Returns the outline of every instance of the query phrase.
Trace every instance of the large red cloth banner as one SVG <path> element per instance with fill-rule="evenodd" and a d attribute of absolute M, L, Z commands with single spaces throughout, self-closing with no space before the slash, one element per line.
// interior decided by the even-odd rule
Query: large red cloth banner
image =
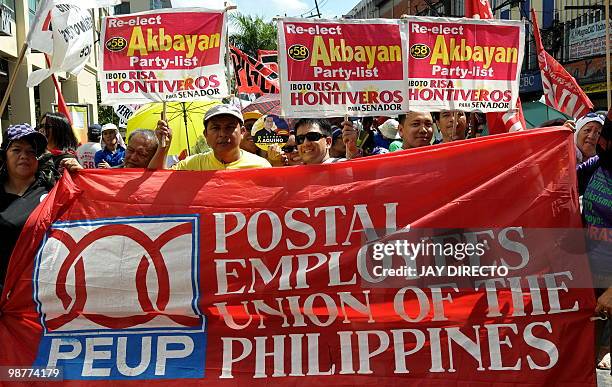
<path fill-rule="evenodd" d="M 594 105 L 575 80 L 556 59 L 546 52 L 543 46 L 537 21 L 537 16 L 532 8 L 531 15 L 533 26 L 533 32 L 536 45 L 538 61 L 541 72 L 544 95 L 546 104 L 575 118 L 581 117 L 590 111 Z"/>
<path fill-rule="evenodd" d="M 570 130 L 555 128 L 493 136 L 327 165 L 214 172 L 92 170 L 64 177 L 29 219 L 11 259 L 0 305 L 0 366 L 61 368 L 68 385 L 113 386 L 146 381 L 147 385 L 257 386 L 278 385 L 423 385 L 527 385 L 594 386 L 592 325 L 588 321 L 595 304 L 587 261 L 570 235 L 580 227 Z M 444 252 L 420 253 L 413 246 L 428 246 L 444 240 Z M 413 253 L 386 251 L 402 244 L 411 240 Z M 487 247 L 481 252 L 458 249 L 470 243 Z"/>

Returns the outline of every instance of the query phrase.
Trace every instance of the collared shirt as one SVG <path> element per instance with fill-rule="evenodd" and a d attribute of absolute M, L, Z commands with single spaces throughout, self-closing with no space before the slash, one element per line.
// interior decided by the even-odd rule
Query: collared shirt
<path fill-rule="evenodd" d="M 111 167 L 115 167 L 123 163 L 125 154 L 125 149 L 118 146 L 114 152 L 109 151 L 106 147 L 95 154 L 94 160 L 96 167 L 103 161 L 106 161 Z"/>
<path fill-rule="evenodd" d="M 271 167 L 271 165 L 266 159 L 251 153 L 241 150 L 240 151 L 240 158 L 233 162 L 225 164 L 220 161 L 214 156 L 214 152 L 212 151 L 206 153 L 193 155 L 179 162 L 172 167 L 172 169 L 177 170 L 202 171 L 211 170 L 238 169 L 258 168 Z"/>

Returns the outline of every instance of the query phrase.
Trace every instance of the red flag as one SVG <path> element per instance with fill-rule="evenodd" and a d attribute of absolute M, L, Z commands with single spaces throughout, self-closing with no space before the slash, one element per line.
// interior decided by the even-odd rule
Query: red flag
<path fill-rule="evenodd" d="M 469 18 L 482 19 L 494 19 L 493 14 L 488 0 L 465 0 L 465 16 Z"/>
<path fill-rule="evenodd" d="M 534 35 L 538 56 L 538 61 L 541 72 L 544 95 L 546 104 L 573 117 L 581 117 L 593 108 L 593 104 L 577 83 L 575 79 L 549 54 L 545 50 L 542 43 L 536 15 L 534 10 L 530 9 L 533 22 Z"/>
<path fill-rule="evenodd" d="M 278 73 L 279 72 L 278 59 L 278 50 L 258 50 L 258 60 L 265 64 L 267 66 L 274 71 Z"/>
<path fill-rule="evenodd" d="M 516 109 L 515 111 L 509 111 L 505 113 L 488 113 L 486 114 L 489 131 L 490 134 L 497 134 L 507 132 L 519 131 L 526 129 L 526 123 L 523 114 L 520 98 L 517 98 Z M 465 0 L 465 16 L 469 18 L 482 19 L 494 19 L 493 14 L 488 0 Z"/>
<path fill-rule="evenodd" d="M 275 94 L 279 93 L 280 89 L 278 78 L 278 73 L 273 70 L 265 64 L 260 61 L 249 56 L 234 46 L 230 46 L 231 56 L 234 69 L 238 92 L 248 93 Z"/>
<path fill-rule="evenodd" d="M 66 116 L 71 126 L 73 123 L 71 114 L 67 106 L 62 93 L 61 88 L 54 73 L 51 76 L 53 80 L 58 97 L 57 106 L 58 104 L 58 111 Z M 48 67 L 50 67 L 50 63 L 49 56 L 45 53 L 45 59 Z"/>

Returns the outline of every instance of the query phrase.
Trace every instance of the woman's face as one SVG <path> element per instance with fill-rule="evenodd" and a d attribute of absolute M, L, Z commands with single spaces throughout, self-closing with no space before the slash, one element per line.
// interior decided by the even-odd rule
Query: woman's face
<path fill-rule="evenodd" d="M 35 150 L 30 143 L 24 140 L 13 141 L 7 150 L 6 155 L 7 171 L 10 178 L 28 179 L 34 176 L 38 168 L 38 162 Z"/>
<path fill-rule="evenodd" d="M 589 122 L 583 127 L 578 134 L 577 139 L 577 146 L 584 156 L 588 158 L 594 156 L 596 153 L 596 145 L 599 139 L 600 134 L 602 129 L 602 125 L 597 122 Z"/>
<path fill-rule="evenodd" d="M 45 117 L 43 118 L 42 118 L 37 127 L 38 132 L 39 132 L 46 136 L 48 141 L 47 149 L 51 150 L 54 146 L 53 147 L 53 142 L 51 130 L 51 124 L 47 123 L 47 118 Z"/>
<path fill-rule="evenodd" d="M 116 144 L 117 142 L 117 138 L 115 130 L 107 130 L 102 133 L 103 139 L 104 142 L 106 146 L 112 146 Z"/>

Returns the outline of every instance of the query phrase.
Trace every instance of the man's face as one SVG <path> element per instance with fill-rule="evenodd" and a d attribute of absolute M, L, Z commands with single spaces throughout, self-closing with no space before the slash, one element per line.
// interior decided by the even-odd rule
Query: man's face
<path fill-rule="evenodd" d="M 399 124 L 399 132 L 403 140 L 403 149 L 407 149 L 429 145 L 433 134 L 433 122 L 430 113 L 414 112 L 409 112 L 406 116 L 404 122 Z"/>
<path fill-rule="evenodd" d="M 230 115 L 221 115 L 213 117 L 208 120 L 204 134 L 207 142 L 216 154 L 238 150 L 243 137 L 245 130 L 238 118 Z"/>
<path fill-rule="evenodd" d="M 267 116 L 264 120 L 264 127 L 266 130 L 271 131 L 273 128 L 274 124 L 274 120 L 272 116 Z"/>
<path fill-rule="evenodd" d="M 330 149 L 330 156 L 333 157 L 345 157 L 346 155 L 346 146 L 343 141 L 341 136 L 339 136 L 333 141 L 333 145 Z"/>
<path fill-rule="evenodd" d="M 299 154 L 304 164 L 320 164 L 326 157 L 328 153 L 328 149 L 330 148 L 332 139 L 329 137 L 325 137 L 317 124 L 312 124 L 310 125 L 302 125 L 297 128 L 296 135 L 296 142 L 298 145 Z M 318 140 L 312 141 L 304 137 L 302 143 L 300 140 L 301 136 L 307 135 L 309 133 L 317 133 L 321 136 Z"/>
<path fill-rule="evenodd" d="M 244 121 L 244 126 L 247 132 L 251 132 L 253 126 L 256 121 L 256 119 L 249 119 Z"/>
<path fill-rule="evenodd" d="M 444 143 L 465 139 L 465 134 L 467 125 L 466 120 L 465 113 L 461 111 L 442 111 L 440 114 L 440 118 L 437 124 L 439 129 L 442 134 Z"/>
<path fill-rule="evenodd" d="M 124 165 L 125 168 L 146 168 L 156 151 L 156 144 L 149 140 L 145 137 L 136 133 L 130 140 L 125 152 Z"/>
<path fill-rule="evenodd" d="M 246 151 L 251 153 L 256 154 L 259 148 L 255 145 L 254 140 L 250 131 L 251 130 L 246 130 L 246 127 L 245 128 L 245 132 L 243 136 L 242 140 L 240 144 L 240 148 Z M 246 121 L 245 123 L 245 127 L 246 125 Z M 252 124 L 251 122 L 251 126 L 252 128 Z"/>

